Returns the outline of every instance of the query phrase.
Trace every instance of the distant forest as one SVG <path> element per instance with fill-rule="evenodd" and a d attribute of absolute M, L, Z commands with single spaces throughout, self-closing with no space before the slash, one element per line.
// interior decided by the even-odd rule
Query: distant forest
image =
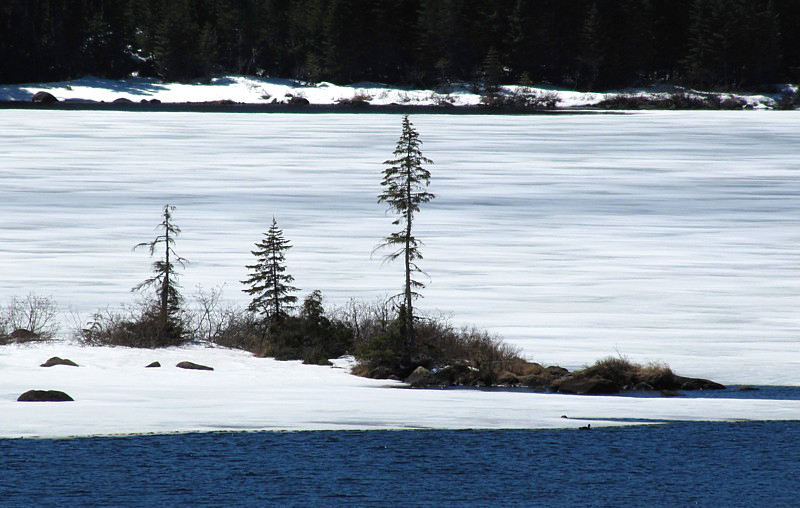
<path fill-rule="evenodd" d="M 132 74 L 183 81 L 230 73 L 346 83 L 372 81 L 415 86 L 438 86 L 456 82 L 549 83 L 583 90 L 669 83 L 706 88 L 753 89 L 766 84 L 800 81 L 800 0 L 0 0 L 0 83 L 64 80 L 89 75 L 121 79 Z"/>

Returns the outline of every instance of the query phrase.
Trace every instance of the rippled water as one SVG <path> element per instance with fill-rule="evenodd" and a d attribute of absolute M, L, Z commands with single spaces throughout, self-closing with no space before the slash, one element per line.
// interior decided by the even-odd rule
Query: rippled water
<path fill-rule="evenodd" d="M 56 440 L 0 440 L 0 506 L 268 506 L 641 506 L 797 506 L 795 474 L 800 468 L 800 422 L 705 423 L 701 422 L 589 430 L 300 432 L 296 433 L 221 433 Z"/>

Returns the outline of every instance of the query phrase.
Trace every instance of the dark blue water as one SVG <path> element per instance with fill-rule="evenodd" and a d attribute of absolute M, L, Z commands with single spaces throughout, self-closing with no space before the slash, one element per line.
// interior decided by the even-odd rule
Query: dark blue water
<path fill-rule="evenodd" d="M 0 506 L 385 506 L 711 506 L 715 507 L 800 506 L 797 477 L 800 472 L 800 422 L 763 422 L 709 423 L 703 422 L 593 430 L 405 431 L 265 433 L 222 433 L 57 440 L 0 440 Z"/>

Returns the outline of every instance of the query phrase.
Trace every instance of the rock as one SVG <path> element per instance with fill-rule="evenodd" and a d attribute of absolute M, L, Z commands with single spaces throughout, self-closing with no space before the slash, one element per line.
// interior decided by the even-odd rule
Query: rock
<path fill-rule="evenodd" d="M 18 397 L 17 402 L 51 402 L 74 401 L 74 399 L 64 392 L 53 390 L 29 390 Z"/>
<path fill-rule="evenodd" d="M 654 390 L 654 387 L 648 383 L 644 382 L 639 382 L 632 387 L 633 390 L 640 391 L 650 391 Z"/>
<path fill-rule="evenodd" d="M 544 374 L 545 370 L 543 366 L 537 363 L 533 362 L 525 362 L 524 364 L 515 368 L 515 372 L 522 378 L 532 375 L 540 376 Z"/>
<path fill-rule="evenodd" d="M 473 384 L 477 378 L 476 372 L 466 365 L 460 364 L 446 366 L 434 374 L 435 384 L 443 386 L 468 386 Z"/>
<path fill-rule="evenodd" d="M 673 390 L 669 390 L 665 389 L 666 390 L 661 390 L 661 395 L 665 397 L 678 397 L 683 395 L 678 392 Z"/>
<path fill-rule="evenodd" d="M 759 389 L 760 388 L 748 385 L 743 385 L 738 388 L 737 391 L 758 391 Z"/>
<path fill-rule="evenodd" d="M 124 97 L 121 97 L 114 100 L 113 103 L 131 103 L 134 102 L 129 99 Z"/>
<path fill-rule="evenodd" d="M 652 390 L 675 390 L 680 388 L 680 384 L 677 380 L 677 376 L 672 373 L 668 368 L 663 371 L 658 373 L 659 374 L 646 379 L 645 383 L 650 385 Z"/>
<path fill-rule="evenodd" d="M 372 379 L 390 379 L 394 376 L 397 377 L 395 373 L 390 369 L 386 367 L 379 366 L 375 368 L 368 372 L 368 377 Z"/>
<path fill-rule="evenodd" d="M 550 389 L 551 384 L 549 380 L 541 376 L 535 375 L 530 375 L 521 378 L 520 382 L 523 386 L 534 389 L 538 391 L 546 391 Z"/>
<path fill-rule="evenodd" d="M 187 361 L 182 361 L 175 366 L 183 369 L 195 370 L 199 370 L 211 371 L 215 370 L 211 367 L 206 366 Z"/>
<path fill-rule="evenodd" d="M 294 96 L 289 98 L 287 103 L 290 105 L 308 105 L 310 104 L 309 100 L 303 97 L 294 97 Z"/>
<path fill-rule="evenodd" d="M 548 376 L 554 379 L 560 378 L 565 376 L 570 373 L 567 369 L 557 366 L 548 366 L 545 370 Z"/>
<path fill-rule="evenodd" d="M 78 365 L 72 361 L 68 359 L 64 359 L 57 357 L 53 357 L 49 359 L 44 363 L 39 366 L 44 367 L 50 367 L 54 366 L 59 365 L 71 366 L 78 367 Z"/>
<path fill-rule="evenodd" d="M 32 102 L 46 104 L 57 103 L 58 99 L 54 96 L 48 92 L 40 91 L 34 94 L 32 98 Z"/>
<path fill-rule="evenodd" d="M 682 390 L 720 390 L 725 389 L 725 386 L 709 380 L 697 378 L 687 378 L 680 376 L 676 376 L 676 380 Z"/>
<path fill-rule="evenodd" d="M 577 379 L 575 378 L 567 379 L 557 385 L 556 388 L 558 392 L 570 394 L 585 395 L 615 394 L 619 392 L 619 387 L 614 383 L 606 379 L 594 376 L 596 377 Z"/>
<path fill-rule="evenodd" d="M 156 361 L 154 361 L 146 366 L 146 368 L 160 368 L 161 366 L 160 362 Z"/>
<path fill-rule="evenodd" d="M 500 374 L 496 381 L 496 385 L 515 386 L 520 383 L 520 379 L 514 374 L 510 372 L 506 371 Z"/>
<path fill-rule="evenodd" d="M 415 388 L 435 384 L 436 380 L 430 370 L 426 369 L 425 367 L 419 366 L 406 378 L 405 382 Z"/>

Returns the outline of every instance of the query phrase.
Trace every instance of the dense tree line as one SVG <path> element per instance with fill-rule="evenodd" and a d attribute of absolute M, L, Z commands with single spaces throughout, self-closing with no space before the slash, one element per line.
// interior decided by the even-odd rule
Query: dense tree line
<path fill-rule="evenodd" d="M 430 86 L 462 81 L 544 82 L 587 89 L 669 82 L 703 86 L 751 87 L 764 83 L 800 81 L 800 0 L 0 0 L 0 83 L 69 79 L 89 74 L 114 78 L 124 77 L 135 71 L 142 75 L 181 80 L 200 78 L 216 73 L 258 74 L 318 81 L 353 82 L 363 80 Z"/>

